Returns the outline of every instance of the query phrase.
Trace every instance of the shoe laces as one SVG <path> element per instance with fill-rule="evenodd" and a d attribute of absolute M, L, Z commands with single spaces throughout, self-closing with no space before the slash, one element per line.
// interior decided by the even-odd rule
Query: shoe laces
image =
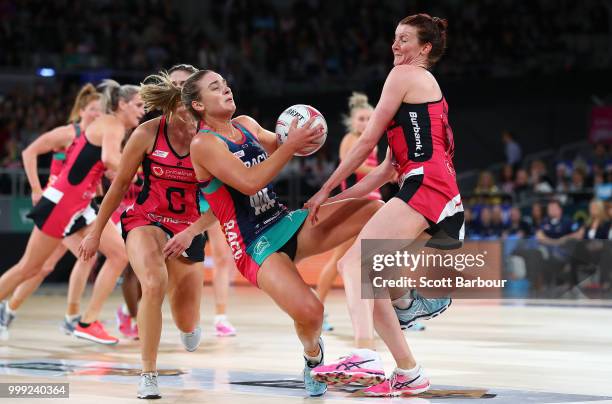
<path fill-rule="evenodd" d="M 144 379 L 144 383 L 146 387 L 155 386 L 157 386 L 157 379 L 158 373 L 156 372 L 147 372 L 140 374 L 142 375 Z"/>
<path fill-rule="evenodd" d="M 95 332 L 100 334 L 104 336 L 109 336 L 109 335 L 104 328 L 101 322 L 97 320 L 96 322 L 91 323 L 90 327 L 92 328 L 92 332 Z"/>

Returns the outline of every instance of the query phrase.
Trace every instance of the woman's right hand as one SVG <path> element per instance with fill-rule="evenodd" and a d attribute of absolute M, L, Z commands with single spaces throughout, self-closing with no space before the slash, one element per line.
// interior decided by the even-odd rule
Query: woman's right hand
<path fill-rule="evenodd" d="M 99 248 L 100 240 L 100 236 L 90 232 L 83 239 L 80 244 L 78 252 L 79 254 L 79 258 L 86 261 L 92 258 L 97 252 Z"/>
<path fill-rule="evenodd" d="M 31 193 L 32 205 L 35 206 L 40 200 L 42 196 L 43 191 L 41 190 L 32 190 Z"/>
<path fill-rule="evenodd" d="M 285 143 L 288 147 L 291 147 L 294 152 L 298 152 L 298 151 L 308 147 L 315 147 L 319 144 L 318 139 L 323 133 L 324 129 L 321 124 L 311 127 L 316 117 L 312 117 L 302 126 L 298 128 L 297 125 L 298 120 L 296 117 L 291 123 Z"/>

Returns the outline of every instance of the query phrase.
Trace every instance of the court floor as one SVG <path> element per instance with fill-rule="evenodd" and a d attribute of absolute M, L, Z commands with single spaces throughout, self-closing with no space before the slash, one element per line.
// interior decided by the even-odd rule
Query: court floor
<path fill-rule="evenodd" d="M 424 323 L 427 327 L 426 331 L 405 333 L 414 353 L 429 374 L 434 390 L 423 397 L 385 399 L 359 397 L 359 390 L 349 387 L 342 389 L 333 388 L 322 398 L 307 398 L 301 386 L 300 375 L 303 364 L 299 343 L 294 334 L 291 321 L 261 292 L 251 287 L 236 287 L 231 290 L 228 315 L 238 330 L 238 337 L 215 338 L 211 324 L 213 306 L 211 289 L 207 287 L 202 305 L 205 336 L 199 349 L 193 353 L 184 352 L 166 304 L 164 311 L 164 326 L 159 356 L 161 399 L 156 403 L 301 403 L 305 401 L 339 403 L 359 402 L 382 403 L 564 403 L 575 402 L 612 403 L 612 302 L 592 301 L 586 303 L 533 301 L 529 302 L 457 301 L 442 316 Z M 52 403 L 142 403 L 135 397 L 139 362 L 139 342 L 123 340 L 115 347 L 96 345 L 61 334 L 58 325 L 64 309 L 64 288 L 45 288 L 23 306 L 11 327 L 10 338 L 0 342 L 0 382 L 67 382 L 70 389 L 70 399 L 53 399 Z M 336 330 L 325 334 L 327 360 L 334 359 L 350 350 L 352 341 L 350 323 L 341 290 L 333 290 L 326 307 Z M 122 300 L 116 291 L 105 307 L 103 319 L 114 331 L 114 312 Z M 41 403 L 47 399 L 0 399 L 0 403 Z M 379 343 L 387 372 L 392 370 L 392 358 Z"/>

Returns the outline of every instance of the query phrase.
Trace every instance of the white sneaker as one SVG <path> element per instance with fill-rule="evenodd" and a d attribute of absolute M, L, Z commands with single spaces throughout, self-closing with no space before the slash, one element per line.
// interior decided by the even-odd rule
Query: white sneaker
<path fill-rule="evenodd" d="M 137 397 L 141 399 L 160 399 L 161 397 L 157 382 L 158 372 L 147 372 L 141 374 L 140 380 L 138 386 Z"/>
<path fill-rule="evenodd" d="M 180 332 L 181 341 L 184 347 L 188 352 L 192 352 L 196 350 L 199 346 L 201 341 L 202 331 L 201 327 L 198 325 L 195 330 L 189 333 Z"/>

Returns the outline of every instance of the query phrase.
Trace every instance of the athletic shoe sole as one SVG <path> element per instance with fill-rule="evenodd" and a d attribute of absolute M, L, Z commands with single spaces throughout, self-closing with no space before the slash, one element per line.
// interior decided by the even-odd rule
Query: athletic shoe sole
<path fill-rule="evenodd" d="M 429 382 L 428 384 L 422 386 L 418 386 L 412 389 L 407 389 L 399 391 L 393 391 L 389 393 L 385 394 L 380 394 L 369 392 L 363 391 L 363 395 L 370 397 L 401 397 L 399 396 L 405 397 L 414 396 L 425 392 L 429 390 L 431 386 Z"/>
<path fill-rule="evenodd" d="M 344 385 L 352 383 L 358 384 L 364 386 L 370 386 L 382 383 L 385 379 L 384 374 L 378 375 L 367 373 L 350 373 L 339 371 L 332 372 L 318 372 L 311 375 L 314 380 L 325 383 L 329 385 Z"/>
<path fill-rule="evenodd" d="M 142 399 L 161 399 L 161 395 L 145 395 L 147 396 L 141 395 L 137 395 L 137 398 Z"/>
<path fill-rule="evenodd" d="M 413 327 L 417 321 L 422 320 L 428 320 L 434 318 L 438 316 L 448 309 L 451 305 L 452 303 L 452 299 L 448 302 L 450 303 L 437 311 L 426 315 L 417 316 L 413 319 L 407 324 L 403 324 L 400 322 L 401 329 L 404 330 L 408 329 Z"/>
<path fill-rule="evenodd" d="M 83 339 L 105 345 L 115 345 L 119 342 L 114 340 L 108 341 L 110 340 L 105 340 L 92 336 L 89 334 L 81 332 L 77 330 L 75 330 L 72 334 L 78 338 Z"/>
<path fill-rule="evenodd" d="M 64 333 L 66 335 L 73 335 L 74 331 L 71 331 L 63 324 L 62 323 L 59 327 L 60 331 Z"/>

